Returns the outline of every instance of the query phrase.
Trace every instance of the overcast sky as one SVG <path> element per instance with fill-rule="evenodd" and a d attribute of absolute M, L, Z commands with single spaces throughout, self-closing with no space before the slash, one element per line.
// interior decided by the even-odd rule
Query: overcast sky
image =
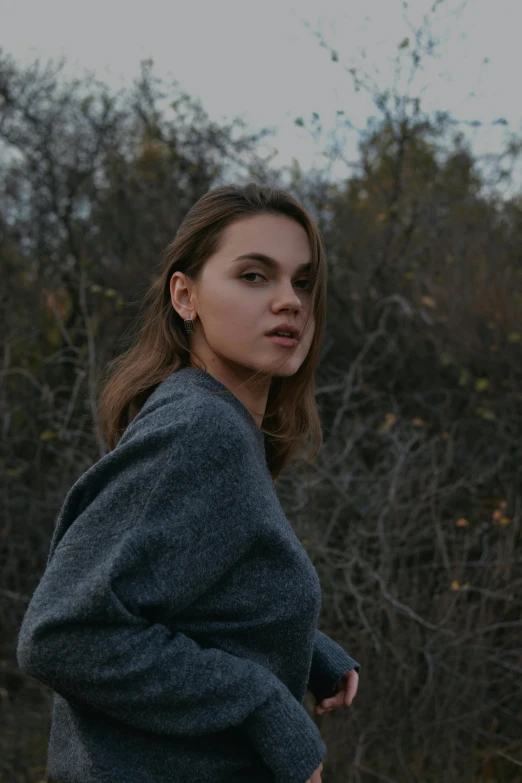
<path fill-rule="evenodd" d="M 140 59 L 153 58 L 156 75 L 176 79 L 182 90 L 199 99 L 212 119 L 218 121 L 241 115 L 253 129 L 277 126 L 278 134 L 268 140 L 266 150 L 275 147 L 280 151 L 272 164 L 287 165 L 295 155 L 303 167 L 321 166 L 320 147 L 293 123 L 299 115 L 308 121 L 313 111 L 319 112 L 324 128 L 334 127 L 337 110 L 343 110 L 355 125 L 363 128 L 369 115 L 378 115 L 365 91 L 356 93 L 345 67 L 362 64 L 382 88 L 390 85 L 393 75 L 392 60 L 402 39 L 411 34 L 404 19 L 402 0 L 185 0 L 148 0 L 144 4 L 120 0 L 0 0 L 0 47 L 25 65 L 38 57 L 44 60 L 66 56 L 70 73 L 87 68 L 95 70 L 100 78 L 117 87 L 128 83 L 138 74 Z M 437 59 L 428 59 L 416 82 L 426 110 L 450 110 L 458 119 L 490 122 L 504 116 L 512 131 L 522 131 L 522 103 L 519 98 L 522 69 L 522 0 L 446 0 L 438 8 L 434 33 L 446 40 L 437 50 Z M 478 152 L 498 151 L 505 129 L 498 127 L 469 131 Z M 434 0 L 409 0 L 407 13 L 414 26 L 430 8 Z M 332 62 L 328 49 L 321 47 L 313 31 L 318 31 L 339 54 L 339 63 Z M 347 158 L 355 158 L 355 136 L 347 144 Z M 349 172 L 343 165 L 335 170 L 341 176 Z M 459 15 L 449 13 L 464 6 Z"/>

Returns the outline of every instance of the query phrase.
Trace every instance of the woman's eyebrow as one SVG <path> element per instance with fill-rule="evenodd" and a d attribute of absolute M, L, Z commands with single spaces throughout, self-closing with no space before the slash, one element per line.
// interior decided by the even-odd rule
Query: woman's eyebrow
<path fill-rule="evenodd" d="M 255 260 L 273 269 L 277 269 L 280 265 L 278 261 L 265 254 L 256 252 L 250 252 L 237 257 L 232 261 L 234 262 L 247 259 Z M 306 271 L 311 270 L 312 266 L 311 262 L 301 264 L 297 267 L 296 272 Z"/>

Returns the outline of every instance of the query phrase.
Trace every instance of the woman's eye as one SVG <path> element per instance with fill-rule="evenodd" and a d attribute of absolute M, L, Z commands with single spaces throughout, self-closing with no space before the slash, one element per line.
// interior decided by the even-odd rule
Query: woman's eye
<path fill-rule="evenodd" d="M 241 276 L 241 279 L 254 276 L 265 277 L 259 273 L 256 273 L 252 272 L 250 273 L 246 273 Z M 304 283 L 308 284 L 308 288 L 303 288 L 303 290 L 309 290 L 309 288 L 311 284 L 311 280 L 307 279 L 302 279 L 295 282 L 300 283 Z M 246 281 L 249 282 L 255 282 L 253 281 Z"/>
<path fill-rule="evenodd" d="M 242 279 L 247 277 L 256 276 L 264 277 L 259 273 L 255 273 L 251 272 L 253 273 L 246 273 L 240 277 L 242 278 Z M 246 281 L 249 282 L 251 281 Z"/>

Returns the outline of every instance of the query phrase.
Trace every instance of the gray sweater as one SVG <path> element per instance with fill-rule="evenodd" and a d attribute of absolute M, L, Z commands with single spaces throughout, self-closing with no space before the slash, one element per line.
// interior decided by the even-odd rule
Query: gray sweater
<path fill-rule="evenodd" d="M 359 665 L 336 643 L 316 628 L 322 599 L 318 574 L 283 512 L 266 461 L 263 434 L 245 406 L 212 375 L 195 368 L 185 368 L 168 376 L 152 393 L 115 448 L 86 471 L 71 488 L 60 511 L 45 571 L 29 603 L 20 629 L 17 652 L 19 668 L 54 690 L 48 760 L 51 776 L 61 783 L 214 783 L 251 782 L 304 783 L 324 758 L 326 748 L 316 724 L 302 705 L 307 687 L 318 701 L 331 694 L 342 675 Z"/>

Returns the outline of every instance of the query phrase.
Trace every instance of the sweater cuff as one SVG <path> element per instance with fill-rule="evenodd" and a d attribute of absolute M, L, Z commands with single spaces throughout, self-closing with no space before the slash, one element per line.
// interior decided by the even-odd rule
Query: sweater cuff
<path fill-rule="evenodd" d="M 313 773 L 320 765 L 326 754 L 326 746 L 317 727 L 304 708 L 296 699 L 284 699 L 282 694 L 277 693 L 248 715 L 243 724 L 243 728 L 256 749 L 275 776 L 275 783 L 306 783 Z"/>
<path fill-rule="evenodd" d="M 337 685 L 340 679 L 350 670 L 360 671 L 360 664 L 346 653 L 342 647 L 323 633 L 317 631 L 314 648 L 308 688 L 319 703 L 335 694 Z"/>

